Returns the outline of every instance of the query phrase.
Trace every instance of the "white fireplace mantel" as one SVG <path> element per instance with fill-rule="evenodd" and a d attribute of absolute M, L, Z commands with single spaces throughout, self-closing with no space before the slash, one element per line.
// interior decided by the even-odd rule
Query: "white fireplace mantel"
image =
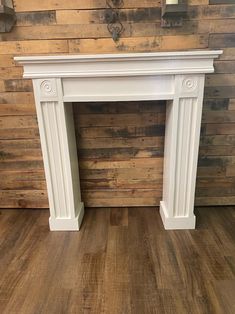
<path fill-rule="evenodd" d="M 160 212 L 165 229 L 195 229 L 194 205 L 196 176 L 199 142 L 205 74 L 214 72 L 213 60 L 220 55 L 223 51 L 188 51 L 186 52 L 144 53 L 100 55 L 80 55 L 16 57 L 15 60 L 24 66 L 24 78 L 33 78 L 33 83 L 47 185 L 50 210 L 50 230 L 79 230 L 82 222 L 84 211 L 84 206 L 81 199 L 78 162 L 72 110 L 72 102 L 108 101 L 167 100 L 164 161 L 163 199 L 160 203 Z"/>

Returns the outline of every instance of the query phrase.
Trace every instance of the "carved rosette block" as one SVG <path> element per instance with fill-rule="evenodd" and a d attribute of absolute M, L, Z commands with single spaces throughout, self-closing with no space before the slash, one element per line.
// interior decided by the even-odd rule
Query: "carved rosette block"
<path fill-rule="evenodd" d="M 196 97 L 198 96 L 200 80 L 200 76 L 194 76 L 186 75 L 188 76 L 183 76 L 179 77 L 179 81 L 180 79 L 182 83 L 180 95 L 182 97 Z"/>
<path fill-rule="evenodd" d="M 48 79 L 46 80 L 41 80 L 41 82 L 39 82 L 40 86 L 41 98 L 44 98 L 57 97 L 57 96 L 56 79 Z"/>

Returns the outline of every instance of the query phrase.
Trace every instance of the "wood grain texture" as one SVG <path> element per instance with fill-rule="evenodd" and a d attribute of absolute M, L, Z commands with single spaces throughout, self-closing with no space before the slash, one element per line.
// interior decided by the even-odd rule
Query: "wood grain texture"
<path fill-rule="evenodd" d="M 55 1 L 51 0 L 41 0 L 40 2 L 36 2 L 33 0 L 28 0 L 27 3 L 23 0 L 15 0 L 14 3 L 16 11 L 17 12 L 41 11 L 50 10 L 56 10 L 67 9 L 65 10 L 78 9 L 82 10 L 85 9 L 102 9 L 107 8 L 106 0 L 76 0 L 67 3 L 62 0 Z M 142 8 L 161 7 L 161 0 L 146 0 L 142 1 L 130 0 L 125 0 L 125 8 Z M 192 5 L 204 4 L 208 4 L 209 0 L 189 0 L 189 4 Z"/>
<path fill-rule="evenodd" d="M 235 273 L 235 207 L 200 208 L 196 210 L 197 220 L 197 230 L 183 231 L 164 231 L 157 208 L 126 208 L 87 209 L 80 233 L 68 232 L 49 232 L 48 225 L 49 212 L 45 210 L 2 210 L 0 214 L 0 230 L 1 246 L 0 267 L 0 310 L 2 314 L 15 313 L 92 313 L 96 314 L 123 313 L 129 314 L 144 313 L 209 314 L 234 313 Z"/>
<path fill-rule="evenodd" d="M 101 104 L 97 103 L 83 104 L 74 104 L 73 108 L 79 160 L 81 185 L 82 189 L 82 198 L 86 205 L 90 207 L 117 206 L 144 206 L 155 205 L 159 203 L 162 193 L 163 155 L 164 144 L 165 102 L 161 101 L 155 101 L 151 102 L 107 103 Z"/>
<path fill-rule="evenodd" d="M 43 207 L 48 205 L 45 198 L 41 202 L 36 199 L 37 193 L 46 193 L 45 179 L 29 176 L 30 172 L 35 173 L 43 171 L 43 167 L 32 86 L 31 80 L 22 80 L 23 69 L 14 62 L 13 57 L 17 55 L 85 53 L 120 53 L 222 48 L 225 52 L 215 64 L 215 73 L 207 76 L 206 83 L 197 184 L 196 199 L 197 204 L 204 205 L 235 204 L 232 184 L 234 179 L 235 133 L 235 36 L 235 2 L 231 0 L 188 0 L 188 13 L 182 28 L 173 28 L 167 29 L 160 26 L 161 0 L 125 0 L 125 4 L 120 11 L 120 17 L 125 27 L 125 32 L 119 42 L 114 43 L 106 28 L 106 0 L 79 0 L 74 1 L 50 0 L 14 0 L 17 17 L 17 22 L 11 33 L 1 35 L 0 50 L 0 175 L 5 177 L 0 183 L 1 207 L 21 207 L 17 200 L 24 200 L 26 207 Z M 119 103 L 79 104 L 79 108 L 75 109 L 75 120 L 81 170 L 83 196 L 87 205 L 96 206 L 157 205 L 161 198 L 165 105 L 160 102 L 154 105 L 150 102 L 140 103 Z M 215 193 L 223 181 L 219 196 Z M 22 171 L 22 178 L 19 178 L 19 171 Z M 35 200 L 31 202 L 34 194 Z"/>

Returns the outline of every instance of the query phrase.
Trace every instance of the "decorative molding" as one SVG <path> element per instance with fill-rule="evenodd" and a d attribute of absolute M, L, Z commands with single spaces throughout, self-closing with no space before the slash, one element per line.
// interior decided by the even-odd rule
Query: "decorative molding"
<path fill-rule="evenodd" d="M 219 50 L 214 51 L 194 51 L 146 53 L 116 54 L 92 55 L 43 56 L 37 56 L 31 57 L 27 56 L 14 58 L 20 64 L 24 65 L 24 78 L 53 78 L 58 77 L 62 78 L 83 77 L 96 77 L 139 76 L 148 76 L 169 74 L 183 74 L 214 73 L 213 60 L 223 53 Z"/>
<path fill-rule="evenodd" d="M 80 208 L 78 208 L 78 215 L 74 218 L 58 218 L 51 217 L 49 218 L 49 222 L 50 230 L 53 231 L 76 231 L 80 230 L 81 224 L 82 226 L 82 222 L 84 215 L 84 205 L 82 202 Z"/>
<path fill-rule="evenodd" d="M 186 93 L 189 92 L 193 92 L 197 89 L 198 85 L 198 77 L 194 77 L 188 76 L 186 77 L 185 77 L 182 83 L 182 92 Z"/>
<path fill-rule="evenodd" d="M 179 87 L 180 92 L 179 96 L 182 97 L 190 98 L 191 97 L 197 97 L 199 92 L 200 86 L 200 82 L 201 76 L 199 75 L 194 76 L 188 75 L 181 75 L 183 76 L 178 76 L 179 81 L 177 87 L 178 89 Z"/>
<path fill-rule="evenodd" d="M 90 80 L 90 84 L 87 84 L 87 78 L 63 78 L 63 97 L 64 101 L 71 102 L 78 100 L 83 101 L 124 101 L 153 100 L 157 98 L 159 99 L 172 99 L 174 95 L 174 85 L 175 79 L 174 75 L 168 75 L 164 76 L 164 80 L 162 80 L 162 76 L 131 76 L 131 85 L 130 82 L 130 76 L 120 77 L 112 77 L 112 79 L 107 77 L 103 78 L 95 77 Z"/>
<path fill-rule="evenodd" d="M 33 78 L 37 112 L 43 155 L 50 207 L 50 230 L 79 230 L 83 215 L 83 204 L 81 200 L 77 152 L 71 101 L 83 101 L 152 100 L 163 99 L 167 100 L 164 162 L 163 197 L 160 208 L 160 212 L 165 229 L 190 229 L 195 228 L 194 201 L 197 163 L 204 87 L 205 73 L 214 72 L 213 59 L 219 56 L 223 51 L 192 51 L 188 52 L 138 54 L 83 56 L 18 57 L 14 59 L 24 66 L 24 77 Z"/>
<path fill-rule="evenodd" d="M 47 97 L 55 97 L 57 96 L 56 81 L 51 79 L 45 79 L 47 80 L 43 80 L 39 81 L 40 87 L 41 96 L 42 98 Z"/>

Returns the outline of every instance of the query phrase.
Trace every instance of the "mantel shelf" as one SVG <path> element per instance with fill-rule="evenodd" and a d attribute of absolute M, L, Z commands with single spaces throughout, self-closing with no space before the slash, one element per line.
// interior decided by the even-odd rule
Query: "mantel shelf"
<path fill-rule="evenodd" d="M 30 78 L 59 77 L 72 77 L 117 76 L 122 76 L 151 75 L 174 74 L 210 73 L 214 72 L 213 60 L 223 53 L 221 50 L 215 50 L 213 51 L 207 50 L 205 51 L 193 51 L 171 52 L 142 53 L 120 54 L 85 55 L 72 55 L 50 56 L 33 56 L 15 57 L 16 61 L 24 66 L 24 78 Z"/>

